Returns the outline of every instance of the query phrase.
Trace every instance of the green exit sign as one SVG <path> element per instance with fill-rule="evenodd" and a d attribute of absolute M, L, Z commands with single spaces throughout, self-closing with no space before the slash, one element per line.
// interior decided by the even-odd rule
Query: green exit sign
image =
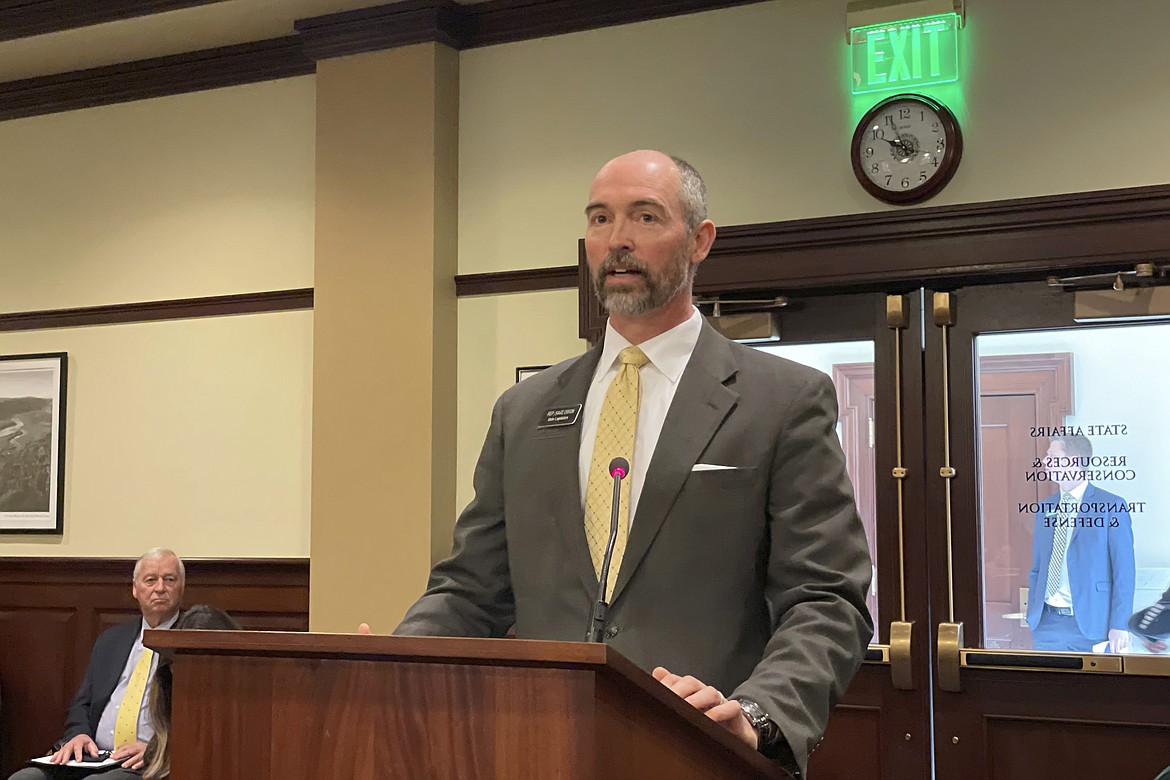
<path fill-rule="evenodd" d="M 958 15 L 952 13 L 896 22 L 852 28 L 850 34 L 852 69 L 852 93 L 857 94 L 952 82 L 958 80 Z"/>

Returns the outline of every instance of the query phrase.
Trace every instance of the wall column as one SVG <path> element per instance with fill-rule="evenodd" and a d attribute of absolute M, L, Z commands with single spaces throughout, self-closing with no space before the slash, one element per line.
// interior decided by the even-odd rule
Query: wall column
<path fill-rule="evenodd" d="M 454 284 L 457 246 L 458 52 L 440 44 L 428 43 L 320 61 L 317 70 L 316 200 L 310 626 L 313 631 L 354 631 L 360 621 L 370 622 L 376 633 L 388 633 L 423 589 L 431 561 L 448 553 L 455 513 L 456 307 Z"/>

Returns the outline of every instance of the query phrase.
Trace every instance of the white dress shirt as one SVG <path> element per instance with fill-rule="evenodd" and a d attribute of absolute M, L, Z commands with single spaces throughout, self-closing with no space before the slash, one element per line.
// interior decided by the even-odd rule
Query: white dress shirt
<path fill-rule="evenodd" d="M 635 517 L 642 486 L 667 414 L 684 371 L 696 346 L 702 327 L 702 317 L 697 309 L 693 309 L 691 318 L 673 328 L 638 345 L 649 361 L 640 370 L 641 397 L 637 419 L 634 449 L 629 477 L 630 487 L 629 512 L 631 525 Z M 607 323 L 602 353 L 584 404 L 579 461 L 579 478 L 583 509 L 599 418 L 606 393 L 620 368 L 618 354 L 631 344 Z"/>

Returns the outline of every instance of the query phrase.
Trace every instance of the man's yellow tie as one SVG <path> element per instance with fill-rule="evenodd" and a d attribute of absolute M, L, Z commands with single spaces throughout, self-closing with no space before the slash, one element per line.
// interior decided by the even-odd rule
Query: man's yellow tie
<path fill-rule="evenodd" d="M 586 496 L 585 529 L 595 573 L 599 577 L 610 529 L 613 482 L 608 469 L 611 460 L 620 455 L 633 464 L 637 415 L 640 401 L 640 368 L 649 361 L 638 347 L 629 347 L 619 352 L 620 368 L 606 393 L 599 419 L 590 467 Z M 618 532 L 606 587 L 607 599 L 611 597 L 628 538 L 630 485 L 628 474 L 621 487 Z"/>
<path fill-rule="evenodd" d="M 151 649 L 145 647 L 132 673 L 116 717 L 114 740 L 115 749 L 136 742 L 139 716 L 154 653 Z"/>

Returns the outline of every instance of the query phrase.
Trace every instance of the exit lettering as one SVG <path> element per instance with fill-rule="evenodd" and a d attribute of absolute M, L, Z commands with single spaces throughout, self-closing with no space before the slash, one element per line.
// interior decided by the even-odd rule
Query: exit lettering
<path fill-rule="evenodd" d="M 888 25 L 882 25 L 853 29 L 850 36 L 853 65 L 853 93 L 859 93 L 956 81 L 958 72 L 957 53 L 957 15 L 949 14 L 943 16 Z"/>

